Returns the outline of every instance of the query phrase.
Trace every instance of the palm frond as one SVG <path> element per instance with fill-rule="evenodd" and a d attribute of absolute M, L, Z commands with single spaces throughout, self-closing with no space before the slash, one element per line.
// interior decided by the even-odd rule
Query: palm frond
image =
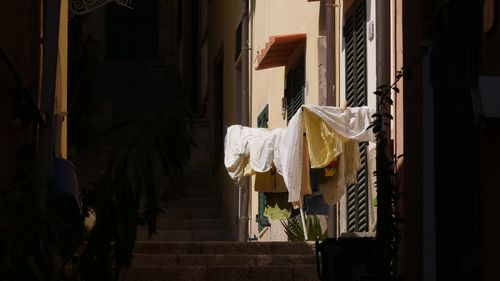
<path fill-rule="evenodd" d="M 304 230 L 302 220 L 300 216 L 295 216 L 284 220 L 280 220 L 281 223 L 287 235 L 289 241 L 305 241 Z M 305 216 L 306 229 L 308 236 L 309 240 L 314 241 L 317 237 L 321 240 L 326 237 L 326 230 L 323 232 L 320 221 L 318 216 L 314 215 L 314 216 Z"/>
<path fill-rule="evenodd" d="M 108 161 L 107 167 L 98 184 L 97 201 L 95 212 L 96 216 L 96 224 L 89 238 L 85 254 L 87 258 L 82 261 L 84 268 L 94 266 L 94 274 L 85 276 L 83 280 L 103 280 L 103 276 L 110 278 L 119 274 L 121 266 L 129 267 L 136 238 L 136 226 L 141 223 L 147 225 L 149 236 L 153 235 L 156 231 L 156 219 L 160 212 L 157 193 L 158 188 L 155 184 L 155 178 L 162 175 L 156 175 L 154 165 L 157 161 L 161 164 L 164 178 L 172 178 L 181 175 L 189 157 L 191 144 L 186 111 L 174 108 L 163 108 L 149 118 L 144 118 L 142 122 L 137 119 L 127 124 L 134 125 L 135 134 L 115 147 L 113 153 Z M 114 268 L 111 266 L 114 260 Z"/>

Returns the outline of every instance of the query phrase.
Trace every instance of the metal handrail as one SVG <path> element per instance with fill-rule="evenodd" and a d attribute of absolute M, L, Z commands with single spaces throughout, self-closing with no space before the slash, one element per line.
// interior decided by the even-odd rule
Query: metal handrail
<path fill-rule="evenodd" d="M 15 81 L 19 86 L 23 86 L 24 85 L 22 77 L 16 69 L 14 65 L 9 57 L 1 45 L 0 47 L 0 57 L 4 62 L 12 75 Z"/>
<path fill-rule="evenodd" d="M 7 54 L 2 46 L 0 44 L 0 57 L 7 67 L 9 71 L 13 77 L 15 82 L 20 88 L 20 98 L 27 101 L 29 106 L 33 108 L 36 112 L 36 120 L 42 127 L 46 125 L 42 114 L 38 106 L 33 97 L 32 93 L 33 89 L 26 86 L 26 84 L 24 80 L 17 70 L 15 66 L 10 58 Z"/>

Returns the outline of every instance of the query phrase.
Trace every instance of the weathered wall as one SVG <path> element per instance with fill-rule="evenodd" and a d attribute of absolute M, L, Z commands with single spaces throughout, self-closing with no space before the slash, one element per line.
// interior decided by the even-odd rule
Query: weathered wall
<path fill-rule="evenodd" d="M 402 265 L 407 280 L 411 281 L 422 280 L 422 177 L 422 164 L 423 158 L 422 141 L 422 118 L 423 114 L 422 97 L 422 63 L 417 63 L 412 70 L 413 75 L 409 79 L 405 79 L 403 86 L 401 87 L 404 98 L 403 114 L 404 122 L 404 128 L 412 128 L 410 129 L 405 129 L 403 133 L 405 154 L 402 174 L 403 178 L 402 183 L 402 191 L 405 195 L 402 201 L 402 215 L 406 221 L 403 231 L 404 263 Z M 422 5 L 421 1 L 406 1 L 402 7 L 403 17 L 402 21 L 403 29 L 403 60 L 405 64 L 416 60 L 421 54 L 420 43 L 423 38 L 422 33 Z"/>
<path fill-rule="evenodd" d="M 170 62 L 175 60 L 175 56 L 177 52 L 176 46 L 172 42 L 176 42 L 176 17 L 177 19 L 176 10 L 176 2 L 171 0 L 159 0 L 159 11 L 160 15 L 158 23 L 159 23 L 159 61 L 163 64 L 167 64 Z"/>
<path fill-rule="evenodd" d="M 178 59 L 177 54 L 177 1 L 173 0 L 158 0 L 158 56 L 155 60 L 156 63 L 167 65 L 175 65 Z M 82 22 L 82 34 L 80 39 L 79 37 L 80 44 L 84 44 L 87 49 L 89 62 L 102 62 L 107 60 L 106 53 L 106 10 L 109 5 L 116 5 L 116 3 L 110 3 L 105 6 L 97 9 L 85 15 L 78 16 Z M 189 26 L 193 18 L 187 16 L 182 18 L 184 26 Z M 186 16 L 191 2 L 184 0 L 184 12 Z M 134 5 L 132 1 L 132 7 Z"/>
<path fill-rule="evenodd" d="M 213 105 L 213 93 L 214 68 L 219 55 L 223 54 L 223 120 L 224 128 L 234 124 L 240 123 L 239 116 L 241 110 L 241 106 L 240 102 L 237 98 L 237 80 L 238 76 L 237 65 L 235 61 L 235 41 L 236 31 L 241 19 L 242 14 L 241 1 L 227 0 L 209 2 L 207 42 L 208 42 L 208 87 L 209 98 L 208 102 Z M 214 161 L 217 184 L 225 206 L 234 238 L 236 239 L 237 235 L 237 215 L 238 210 L 237 201 L 237 189 L 233 181 L 229 178 L 222 159 L 222 155 L 215 155 Z M 214 116 L 214 106 L 209 109 L 209 116 Z M 214 142 L 213 137 L 212 135 L 212 143 Z"/>
<path fill-rule="evenodd" d="M 252 57 L 251 104 L 251 121 L 252 127 L 257 127 L 257 117 L 265 106 L 269 105 L 269 116 L 268 125 L 270 129 L 281 127 L 286 127 L 286 120 L 282 115 L 282 103 L 286 82 L 286 72 L 288 68 L 293 66 L 299 55 L 304 54 L 305 64 L 305 81 L 306 85 L 305 104 L 318 104 L 319 100 L 318 43 L 320 37 L 320 2 L 310 2 L 302 0 L 276 0 L 270 1 L 264 0 L 260 1 L 256 0 L 252 13 L 251 41 Z M 271 36 L 280 35 L 296 34 L 301 33 L 308 35 L 304 46 L 298 48 L 290 58 L 286 66 L 272 68 L 260 70 L 254 70 L 258 63 L 255 59 L 259 53 L 265 46 Z M 258 193 L 252 191 L 250 216 L 251 220 L 250 236 L 258 233 L 258 224 L 255 219 L 258 212 Z"/>
<path fill-rule="evenodd" d="M 33 86 L 35 95 L 38 93 L 39 80 L 40 50 L 40 9 L 41 1 L 25 0 L 7 0 L 2 2 L 0 12 L 0 44 L 10 58 L 23 79 L 24 79 L 27 86 Z M 13 126 L 15 110 L 16 98 L 19 93 L 19 89 L 16 85 L 4 62 L 0 60 L 0 172 L 0 185 L 6 184 L 13 171 L 15 156 L 17 149 L 21 143 L 34 140 L 29 132 L 26 136 L 24 129 L 23 131 Z"/>
<path fill-rule="evenodd" d="M 483 205 L 482 214 L 482 227 L 484 250 L 483 256 L 484 266 L 484 276 L 486 281 L 500 280 L 500 273 L 496 262 L 498 253 L 500 252 L 500 242 L 497 236 L 496 225 L 490 222 L 495 221 L 498 213 L 498 198 L 500 198 L 500 193 L 498 179 L 498 159 L 500 159 L 500 149 L 497 148 L 500 141 L 500 127 L 497 120 L 496 125 L 490 126 L 482 130 L 480 138 L 480 150 L 481 184 L 482 188 L 481 193 L 481 201 Z M 481 66 L 480 75 L 487 76 L 500 76 L 500 57 L 497 52 L 500 48 L 500 3 L 497 1 L 486 0 L 485 3 L 490 4 L 494 2 L 493 18 L 493 27 L 482 35 Z"/>

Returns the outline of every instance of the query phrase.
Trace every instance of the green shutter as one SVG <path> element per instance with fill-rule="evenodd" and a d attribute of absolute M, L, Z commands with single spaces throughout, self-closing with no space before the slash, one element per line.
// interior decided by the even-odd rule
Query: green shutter
<path fill-rule="evenodd" d="M 263 110 L 262 110 L 257 119 L 257 124 L 258 128 L 268 128 L 267 121 L 268 123 L 269 109 L 267 104 Z"/>
<path fill-rule="evenodd" d="M 344 28 L 345 51 L 346 99 L 349 106 L 362 106 L 367 105 L 366 74 L 366 50 L 365 11 L 366 8 L 363 0 L 358 3 L 355 7 L 352 7 L 347 19 Z"/>
<path fill-rule="evenodd" d="M 367 166 L 367 151 L 368 143 L 360 143 L 360 157 L 361 167 L 357 174 L 357 183 L 347 186 L 347 228 L 348 232 L 360 232 L 369 230 L 369 211 L 368 182 L 369 176 Z"/>
<path fill-rule="evenodd" d="M 305 64 L 303 59 L 297 66 L 289 71 L 287 77 L 287 85 L 285 94 L 287 101 L 287 121 L 288 123 L 298 109 L 304 104 L 304 97 L 305 75 Z"/>
<path fill-rule="evenodd" d="M 266 197 L 265 193 L 261 192 L 259 192 L 258 201 L 258 217 L 257 219 L 258 221 L 259 233 L 265 226 L 269 225 L 269 221 L 267 217 L 265 216 L 264 215 L 266 204 Z M 268 128 L 268 124 L 269 108 L 267 104 L 263 110 L 262 110 L 257 119 L 257 126 L 260 128 Z"/>
<path fill-rule="evenodd" d="M 362 106 L 367 105 L 366 68 L 366 29 L 365 24 L 366 10 L 365 1 L 358 1 L 351 9 L 347 15 L 344 27 L 345 52 L 346 100 L 349 106 Z M 358 183 L 347 186 L 347 228 L 348 232 L 355 232 L 368 231 L 369 225 L 368 179 L 367 158 L 367 143 L 360 143 L 360 153 L 361 167 L 357 175 Z"/>

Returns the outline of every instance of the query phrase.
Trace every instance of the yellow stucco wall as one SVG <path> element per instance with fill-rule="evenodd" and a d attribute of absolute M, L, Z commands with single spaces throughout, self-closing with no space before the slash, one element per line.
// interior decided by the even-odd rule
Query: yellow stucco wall
<path fill-rule="evenodd" d="M 67 158 L 67 120 L 66 116 L 67 108 L 67 85 L 68 63 L 68 0 L 62 0 L 61 4 L 58 51 L 57 71 L 56 82 L 56 91 L 55 108 L 54 113 L 56 114 L 54 132 L 54 146 L 55 154 L 64 158 Z"/>
<path fill-rule="evenodd" d="M 255 70 L 257 52 L 264 48 L 270 36 L 302 33 L 308 35 L 305 44 L 299 48 L 287 64 L 292 67 L 297 56 L 303 53 L 305 59 L 306 85 L 305 104 L 318 104 L 318 50 L 320 2 L 309 2 L 305 0 L 253 0 L 250 9 L 250 69 L 250 115 L 249 119 L 252 127 L 257 127 L 257 117 L 265 105 L 269 105 L 269 120 L 268 124 L 270 128 L 285 127 L 287 122 L 282 118 L 281 101 L 284 94 L 286 66 L 272 68 L 259 71 Z M 241 96 L 239 80 L 240 74 L 237 69 L 237 62 L 235 62 L 235 33 L 242 17 L 241 1 L 227 0 L 209 2 L 209 7 L 207 41 L 208 39 L 208 80 L 209 96 L 213 95 L 213 70 L 218 56 L 222 51 L 224 58 L 224 106 L 224 127 L 239 123 L 241 119 L 241 100 L 237 97 Z M 233 235 L 236 239 L 237 229 L 236 220 L 238 207 L 237 202 L 237 188 L 228 176 L 223 163 L 219 164 L 216 174 L 218 186 L 221 190 L 222 198 L 228 214 L 229 221 L 233 229 Z M 258 211 L 258 193 L 254 192 L 252 187 L 249 215 L 251 222 L 249 232 L 250 236 L 258 233 L 255 217 Z"/>
<path fill-rule="evenodd" d="M 289 61 L 288 66 L 293 66 L 295 57 L 303 52 L 305 60 L 305 75 L 306 85 L 305 104 L 318 104 L 318 42 L 320 26 L 320 2 L 309 2 L 305 0 L 256 0 L 255 5 L 252 9 L 251 30 L 252 65 L 251 82 L 251 121 L 252 127 L 257 127 L 257 117 L 265 106 L 269 104 L 269 117 L 268 124 L 269 128 L 286 127 L 286 121 L 282 116 L 282 102 L 286 81 L 285 73 L 287 66 L 259 70 L 255 70 L 257 53 L 263 49 L 270 36 L 302 33 L 307 35 L 306 44 L 294 53 Z M 258 211 L 258 193 L 252 190 L 251 203 L 251 211 L 249 215 L 251 222 L 250 235 L 257 234 L 258 228 L 255 218 Z"/>
<path fill-rule="evenodd" d="M 252 87 L 252 102 L 251 121 L 253 126 L 256 126 L 256 118 L 265 105 L 269 103 L 269 112 L 270 116 L 268 124 L 270 128 L 281 127 L 287 126 L 281 115 L 281 99 L 284 95 L 285 83 L 285 67 L 278 67 L 261 70 L 255 70 L 257 63 L 255 59 L 258 51 L 264 48 L 270 36 L 303 33 L 307 35 L 306 44 L 304 49 L 306 69 L 306 85 L 307 89 L 305 99 L 305 103 L 318 104 L 318 58 L 319 8 L 320 2 L 309 2 L 305 0 L 257 0 L 253 8 L 252 25 L 252 79 L 251 83 Z"/>

